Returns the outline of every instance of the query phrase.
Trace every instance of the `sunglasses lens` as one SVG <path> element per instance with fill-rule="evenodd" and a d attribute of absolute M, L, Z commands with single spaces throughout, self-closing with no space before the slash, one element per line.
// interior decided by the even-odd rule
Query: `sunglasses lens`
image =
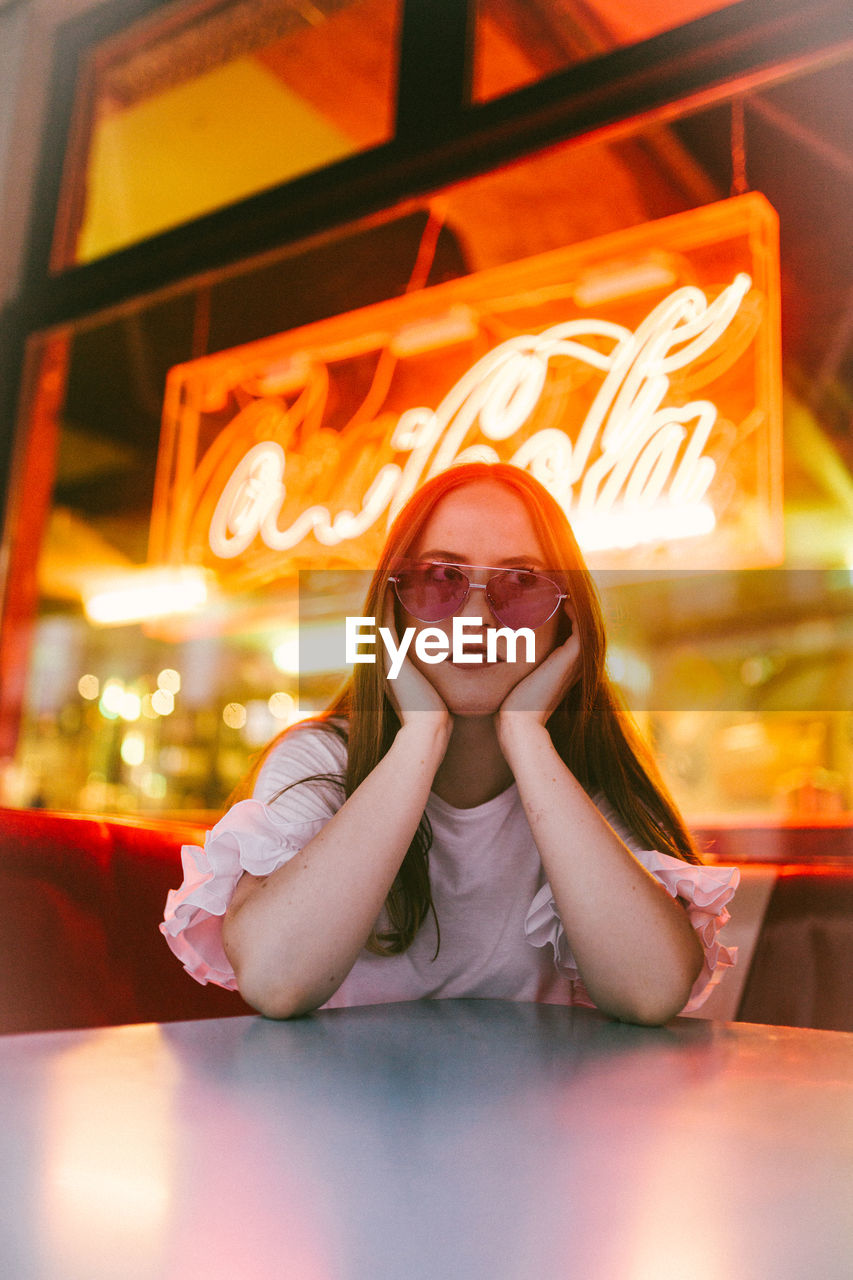
<path fill-rule="evenodd" d="M 562 596 L 559 586 L 544 575 L 518 570 L 497 574 L 489 580 L 487 593 L 492 611 L 502 624 L 512 629 L 524 627 L 535 628 L 541 625 L 553 615 L 559 606 Z"/>
<path fill-rule="evenodd" d="M 399 600 L 404 609 L 414 617 L 426 622 L 442 621 L 458 611 L 464 603 L 469 584 L 466 575 L 454 567 L 435 564 L 415 567 L 401 571 L 396 575 L 395 588 Z"/>

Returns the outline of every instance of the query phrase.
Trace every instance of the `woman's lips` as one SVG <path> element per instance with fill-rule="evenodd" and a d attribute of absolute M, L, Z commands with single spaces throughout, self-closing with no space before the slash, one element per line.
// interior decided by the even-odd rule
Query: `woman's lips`
<path fill-rule="evenodd" d="M 462 663 L 449 659 L 449 664 L 458 670 L 475 671 L 484 667 L 489 668 L 504 664 L 505 659 L 498 656 L 492 661 L 487 660 L 487 651 L 485 646 L 477 647 L 466 645 L 464 651 L 469 661 Z"/>

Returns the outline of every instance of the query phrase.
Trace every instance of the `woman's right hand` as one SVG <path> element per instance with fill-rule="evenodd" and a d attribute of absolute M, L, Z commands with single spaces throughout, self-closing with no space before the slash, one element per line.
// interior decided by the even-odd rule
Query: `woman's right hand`
<path fill-rule="evenodd" d="M 386 647 L 382 646 L 384 657 L 386 695 L 402 724 L 427 723 L 443 728 L 449 737 L 452 726 L 452 717 L 443 699 L 427 677 L 406 656 L 396 677 L 392 680 L 389 676 L 390 658 Z M 392 633 L 395 645 L 400 645 L 395 616 L 393 593 L 389 591 L 386 600 L 382 624 Z"/>
<path fill-rule="evenodd" d="M 436 773 L 446 752 L 454 722 L 443 700 L 414 664 L 405 660 L 396 679 L 384 681 L 387 694 L 403 726 L 375 765 L 300 852 L 265 877 L 243 875 L 223 923 L 223 944 L 244 999 L 261 1013 L 274 1018 L 295 1017 L 324 1004 L 347 976 L 374 928 L 422 818 Z M 382 621 L 396 636 L 393 605 Z"/>

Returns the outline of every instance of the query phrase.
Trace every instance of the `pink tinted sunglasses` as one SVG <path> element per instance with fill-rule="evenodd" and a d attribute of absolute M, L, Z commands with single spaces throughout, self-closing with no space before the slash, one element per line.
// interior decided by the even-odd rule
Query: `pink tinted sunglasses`
<path fill-rule="evenodd" d="M 389 577 L 401 606 L 412 616 L 424 622 L 440 622 L 457 613 L 464 605 L 472 589 L 483 589 L 492 614 L 503 625 L 515 630 L 522 627 L 537 628 L 550 619 L 568 595 L 557 582 L 545 574 L 528 569 L 468 566 L 442 562 L 424 562 L 402 567 Z M 474 582 L 470 575 L 475 570 L 490 574 L 485 582 Z"/>

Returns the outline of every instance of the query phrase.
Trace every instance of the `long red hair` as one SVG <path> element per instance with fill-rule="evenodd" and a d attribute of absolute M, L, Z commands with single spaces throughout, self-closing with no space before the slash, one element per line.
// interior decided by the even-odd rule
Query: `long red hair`
<path fill-rule="evenodd" d="M 605 670 L 606 640 L 603 615 L 595 583 L 587 569 L 565 513 L 548 491 L 530 474 L 510 464 L 470 463 L 457 465 L 430 480 L 417 490 L 392 524 L 362 610 L 365 616 L 383 618 L 394 565 L 413 550 L 435 506 L 447 493 L 479 481 L 503 485 L 518 496 L 530 514 L 548 564 L 558 568 L 568 584 L 580 638 L 581 674 L 546 725 L 559 755 L 589 795 L 600 791 L 643 847 L 654 848 L 693 863 L 700 862 L 695 846 L 646 746 Z M 385 691 L 383 664 L 356 664 L 353 673 L 324 713 L 310 722 L 347 739 L 347 769 L 341 782 L 345 796 L 351 795 L 387 752 L 400 725 Z M 397 954 L 407 949 L 430 910 L 434 913 L 427 865 L 432 832 L 424 815 L 385 904 L 389 928 L 372 934 L 367 947 L 380 954 Z M 276 737 L 231 800 L 250 795 L 255 778 L 266 756 L 287 733 L 300 730 L 300 723 Z"/>

